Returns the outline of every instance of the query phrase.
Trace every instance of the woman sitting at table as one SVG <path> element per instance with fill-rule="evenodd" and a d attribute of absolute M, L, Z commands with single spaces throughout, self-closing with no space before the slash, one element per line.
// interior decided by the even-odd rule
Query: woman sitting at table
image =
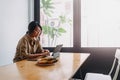
<path fill-rule="evenodd" d="M 45 56 L 49 55 L 49 50 L 46 50 L 41 47 L 39 39 L 42 32 L 42 28 L 39 24 L 38 22 L 34 21 L 32 21 L 28 26 L 28 30 L 26 34 L 19 40 L 16 50 L 16 53 L 14 58 L 13 61 L 14 62 L 20 61 L 26 59 L 35 58 L 39 56 Z"/>

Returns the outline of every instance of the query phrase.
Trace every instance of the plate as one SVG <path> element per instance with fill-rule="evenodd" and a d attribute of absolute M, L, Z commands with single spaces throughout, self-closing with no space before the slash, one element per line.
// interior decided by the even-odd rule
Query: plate
<path fill-rule="evenodd" d="M 44 58 L 46 59 L 38 59 L 36 64 L 40 66 L 48 66 L 53 65 L 59 60 L 55 59 L 48 59 Z"/>
<path fill-rule="evenodd" d="M 46 64 L 48 63 L 44 64 L 37 63 L 36 65 L 41 66 L 51 66 L 55 64 L 56 63 Z"/>

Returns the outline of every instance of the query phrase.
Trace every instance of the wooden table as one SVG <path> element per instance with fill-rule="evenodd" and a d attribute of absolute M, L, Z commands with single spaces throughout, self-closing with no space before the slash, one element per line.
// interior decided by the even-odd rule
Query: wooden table
<path fill-rule="evenodd" d="M 60 57 L 58 63 L 57 61 L 54 65 L 48 66 L 37 66 L 36 63 L 38 61 L 29 61 L 25 60 L 12 64 L 0 67 L 0 80 L 68 80 L 72 77 L 82 64 L 83 64 L 90 54 L 88 53 L 60 53 Z"/>

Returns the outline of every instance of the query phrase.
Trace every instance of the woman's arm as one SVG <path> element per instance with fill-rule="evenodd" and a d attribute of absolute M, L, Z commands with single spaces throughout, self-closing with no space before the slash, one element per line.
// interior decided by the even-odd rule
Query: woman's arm
<path fill-rule="evenodd" d="M 50 54 L 49 50 L 44 49 L 41 53 L 30 54 L 29 53 L 28 58 L 35 58 L 41 56 L 49 56 Z"/>

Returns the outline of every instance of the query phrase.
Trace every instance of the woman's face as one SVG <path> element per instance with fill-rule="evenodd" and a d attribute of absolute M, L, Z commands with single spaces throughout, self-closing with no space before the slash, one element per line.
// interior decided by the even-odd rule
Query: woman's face
<path fill-rule="evenodd" d="M 42 31 L 38 25 L 36 28 L 35 26 L 34 33 L 34 37 L 37 37 L 41 35 Z"/>

